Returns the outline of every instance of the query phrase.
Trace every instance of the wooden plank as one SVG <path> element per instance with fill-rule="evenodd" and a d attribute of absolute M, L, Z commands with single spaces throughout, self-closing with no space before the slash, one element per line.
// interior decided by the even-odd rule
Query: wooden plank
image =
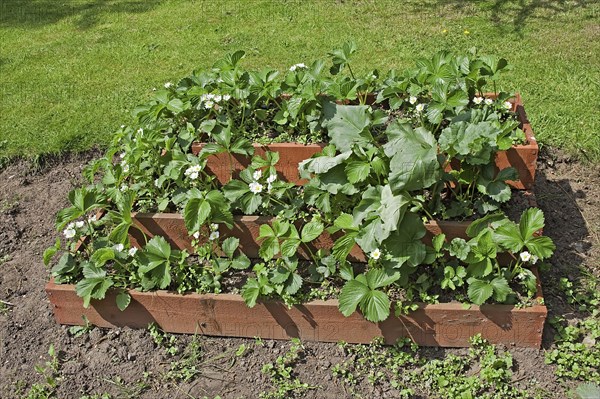
<path fill-rule="evenodd" d="M 175 333 L 195 333 L 214 336 L 278 339 L 298 338 L 309 341 L 336 342 L 341 340 L 351 343 L 368 343 L 377 337 L 383 337 L 386 344 L 394 344 L 399 338 L 408 337 L 423 346 L 467 347 L 471 336 L 481 333 L 483 337 L 493 343 L 537 348 L 541 346 L 542 333 L 547 311 L 545 306 L 539 305 L 543 300 L 538 278 L 537 305 L 521 309 L 517 309 L 510 305 L 494 305 L 472 306 L 466 310 L 461 303 L 451 303 L 430 305 L 420 304 L 417 311 L 398 317 L 392 316 L 380 323 L 368 322 L 358 311 L 346 318 L 339 312 L 337 300 L 315 301 L 289 308 L 279 301 L 259 301 L 254 308 L 247 308 L 241 296 L 230 294 L 197 294 L 181 295 L 165 291 L 147 292 L 130 291 L 133 301 L 123 313 L 117 308 L 115 300 L 116 292 L 111 290 L 103 301 L 92 300 L 91 305 L 88 309 L 83 308 L 83 300 L 77 296 L 73 285 L 57 285 L 51 280 L 46 288 L 58 324 L 83 325 L 83 314 L 94 325 L 106 328 L 128 326 L 134 328 L 145 328 L 150 322 L 155 322 L 165 331 Z"/>

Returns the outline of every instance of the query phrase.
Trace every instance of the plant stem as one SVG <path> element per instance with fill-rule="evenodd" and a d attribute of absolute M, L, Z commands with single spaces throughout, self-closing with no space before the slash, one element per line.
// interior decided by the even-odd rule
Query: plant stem
<path fill-rule="evenodd" d="M 350 73 L 350 74 L 352 78 L 352 79 L 356 80 L 355 75 L 354 75 L 352 70 L 350 64 L 346 64 Z"/>

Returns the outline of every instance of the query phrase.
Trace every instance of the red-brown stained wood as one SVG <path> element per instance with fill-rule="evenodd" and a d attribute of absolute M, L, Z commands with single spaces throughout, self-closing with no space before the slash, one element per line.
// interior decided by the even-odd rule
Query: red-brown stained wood
<path fill-rule="evenodd" d="M 498 151 L 495 161 L 499 171 L 508 167 L 513 167 L 518 171 L 519 181 L 508 181 L 511 186 L 518 189 L 532 189 L 534 181 L 539 148 L 528 119 L 526 115 L 521 96 L 517 93 L 511 101 L 513 105 L 513 110 L 517 115 L 520 125 L 526 136 L 526 143 L 522 145 L 517 145 L 505 151 Z M 326 144 L 274 143 L 267 145 L 254 144 L 255 154 L 263 156 L 266 151 L 276 152 L 280 153 L 280 159 L 276 167 L 279 177 L 285 181 L 301 185 L 306 183 L 306 179 L 301 179 L 298 172 L 298 164 L 302 161 L 311 157 L 322 150 Z M 251 158 L 236 154 L 232 154 L 231 160 L 228 154 L 223 153 L 208 156 L 207 161 L 207 170 L 214 175 L 221 184 L 227 183 L 232 177 L 237 178 L 242 170 L 248 167 Z M 205 144 L 196 142 L 192 146 L 192 151 L 196 156 Z M 494 95 L 487 93 L 486 97 L 495 97 Z"/>
<path fill-rule="evenodd" d="M 509 181 L 508 183 L 513 187 L 519 189 L 532 189 L 535 179 L 535 175 L 537 164 L 537 159 L 539 151 L 539 147 L 534 135 L 531 125 L 526 115 L 521 96 L 517 93 L 513 101 L 514 107 L 513 111 L 517 113 L 517 116 L 520 123 L 520 128 L 524 131 L 526 138 L 526 143 L 523 145 L 517 145 L 505 151 L 499 151 L 496 155 L 496 166 L 501 170 L 509 167 L 513 167 L 517 170 L 519 177 L 519 181 Z"/>
<path fill-rule="evenodd" d="M 191 244 L 192 239 L 189 234 L 182 215 L 173 213 L 133 213 L 132 218 L 137 229 L 130 229 L 129 235 L 132 246 L 140 248 L 144 246 L 146 241 L 156 235 L 163 236 L 173 248 L 193 252 Z M 239 250 L 251 258 L 260 258 L 259 253 L 260 243 L 258 239 L 260 224 L 271 224 L 274 218 L 267 216 L 234 216 L 234 225 L 232 229 L 222 224 L 219 226 L 220 238 L 236 237 L 240 240 Z M 434 221 L 425 222 L 426 234 L 423 238 L 424 244 L 431 245 L 432 237 L 443 233 L 446 237 L 446 241 L 450 242 L 453 238 L 462 238 L 468 241 L 466 230 L 471 222 L 467 221 Z M 340 235 L 324 232 L 316 240 L 308 244 L 301 244 L 296 255 L 301 259 L 311 259 L 310 254 L 320 249 L 331 250 L 335 241 Z M 353 262 L 366 262 L 366 256 L 357 244 L 355 245 L 347 258 Z M 536 199 L 532 192 L 526 192 L 530 207 L 537 207 Z M 507 264 L 511 259 L 505 254 L 501 254 L 500 261 Z M 537 234 L 542 235 L 541 229 Z M 300 230 L 302 226 L 297 226 Z"/>
<path fill-rule="evenodd" d="M 174 249 L 185 249 L 192 252 L 191 240 L 182 215 L 169 213 L 145 214 L 138 213 L 133 215 L 134 224 L 140 229 L 130 229 L 130 240 L 132 245 L 136 247 L 142 247 L 146 241 L 139 230 L 145 233 L 147 240 L 156 235 L 162 235 Z M 223 239 L 229 237 L 236 237 L 240 240 L 239 245 L 239 250 L 251 258 L 260 258 L 259 253 L 260 243 L 258 239 L 260 224 L 271 224 L 274 218 L 266 216 L 235 216 L 233 229 L 229 228 L 222 223 L 219 227 L 220 237 Z M 324 232 L 320 237 L 308 244 L 301 244 L 297 252 L 299 259 L 311 259 L 307 246 L 313 253 L 322 248 L 331 249 L 337 236 Z M 364 254 L 356 244 L 349 256 L 349 260 L 359 262 L 367 262 Z"/>
<path fill-rule="evenodd" d="M 117 308 L 115 300 L 116 292 L 111 290 L 103 301 L 92 300 L 89 309 L 83 308 L 83 300 L 77 296 L 73 285 L 55 285 L 52 280 L 45 286 L 57 323 L 71 325 L 83 325 L 83 315 L 94 325 L 107 328 L 127 326 L 134 328 L 145 328 L 150 322 L 156 322 L 165 332 L 231 337 L 261 337 L 267 339 L 287 339 L 296 337 L 308 341 L 337 342 L 341 340 L 351 343 L 368 343 L 377 337 L 383 337 L 386 344 L 393 344 L 400 338 L 409 337 L 418 344 L 426 346 L 469 347 L 469 338 L 479 333 L 491 343 L 540 348 L 547 310 L 543 303 L 542 293 L 538 277 L 538 291 L 534 306 L 518 310 L 510 305 L 494 305 L 472 306 L 466 310 L 461 303 L 451 303 L 431 305 L 419 304 L 417 311 L 398 317 L 392 316 L 380 323 L 368 322 L 358 311 L 346 318 L 339 312 L 337 300 L 314 301 L 288 309 L 283 303 L 276 301 L 259 301 L 254 308 L 247 308 L 241 296 L 230 294 L 195 294 L 181 295 L 165 291 L 147 292 L 130 291 L 132 299 L 128 308 L 122 312 Z"/>
<path fill-rule="evenodd" d="M 305 184 L 308 180 L 300 178 L 298 167 L 299 163 L 310 158 L 324 148 L 324 144 L 279 143 L 278 143 L 266 145 L 254 144 L 254 154 L 264 157 L 265 151 L 275 152 L 279 152 L 280 158 L 276 166 L 279 178 L 285 181 L 301 185 Z M 214 175 L 221 184 L 225 184 L 230 180 L 232 175 L 235 179 L 239 177 L 239 173 L 250 165 L 251 157 L 247 157 L 237 154 L 232 154 L 231 159 L 227 153 L 210 155 L 207 159 L 207 163 L 206 167 L 207 171 Z M 192 151 L 196 156 L 202 149 L 205 143 L 194 143 L 192 146 Z"/>
<path fill-rule="evenodd" d="M 182 215 L 178 214 L 164 213 L 146 214 L 138 213 L 133 215 L 134 224 L 145 234 L 147 240 L 156 235 L 163 236 L 174 249 L 185 249 L 192 253 L 191 240 Z M 258 239 L 260 224 L 271 224 L 274 218 L 266 216 L 234 216 L 234 227 L 230 229 L 221 223 L 219 230 L 221 238 L 236 237 L 240 240 L 239 250 L 251 258 L 260 258 L 259 253 L 260 243 Z M 469 222 L 438 221 L 431 221 L 426 224 L 427 233 L 423 240 L 426 244 L 430 244 L 433 236 L 442 233 L 446 234 L 447 240 L 457 237 L 468 239 L 466 232 Z M 330 250 L 339 235 L 332 235 L 324 231 L 318 239 L 308 244 L 301 244 L 297 252 L 299 259 L 311 259 L 306 247 L 307 245 L 313 253 L 322 248 Z M 131 244 L 136 247 L 142 247 L 146 241 L 138 229 L 130 229 L 130 236 Z M 366 262 L 366 256 L 356 244 L 349 255 L 348 260 L 355 262 Z"/>

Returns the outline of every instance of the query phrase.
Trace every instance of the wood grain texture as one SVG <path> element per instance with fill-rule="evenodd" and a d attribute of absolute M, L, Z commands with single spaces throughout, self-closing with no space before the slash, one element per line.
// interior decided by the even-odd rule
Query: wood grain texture
<path fill-rule="evenodd" d="M 116 292 L 111 290 L 103 301 L 92 300 L 90 307 L 85 309 L 81 298 L 77 297 L 74 285 L 57 285 L 50 281 L 46 289 L 57 323 L 71 325 L 83 325 L 83 315 L 94 325 L 107 328 L 127 326 L 134 328 L 146 328 L 149 323 L 156 322 L 165 332 L 178 333 L 194 333 L 213 336 L 277 339 L 299 338 L 306 341 L 368 343 L 377 337 L 383 337 L 386 344 L 394 344 L 399 338 L 409 337 L 421 346 L 467 347 L 471 336 L 481 333 L 483 337 L 493 343 L 537 348 L 541 347 L 542 333 L 547 311 L 546 306 L 538 305 L 518 310 L 509 305 L 494 305 L 472 306 L 466 310 L 461 303 L 451 303 L 431 305 L 419 304 L 417 311 L 398 317 L 392 316 L 380 323 L 368 322 L 359 311 L 346 318 L 339 312 L 337 300 L 315 301 L 289 308 L 279 301 L 259 301 L 254 308 L 247 308 L 241 296 L 230 294 L 181 295 L 165 291 L 147 292 L 130 291 L 133 301 L 123 313 L 117 307 L 115 301 Z M 536 303 L 543 303 L 539 282 Z"/>

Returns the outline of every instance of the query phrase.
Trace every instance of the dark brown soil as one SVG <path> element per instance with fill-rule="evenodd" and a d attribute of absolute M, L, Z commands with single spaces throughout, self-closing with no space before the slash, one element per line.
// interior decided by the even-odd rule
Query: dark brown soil
<path fill-rule="evenodd" d="M 188 398 L 192 397 L 253 398 L 272 388 L 268 377 L 261 370 L 264 364 L 273 362 L 289 348 L 290 342 L 264 341 L 262 345 L 251 339 L 237 339 L 197 337 L 200 351 L 194 374 L 188 382 L 173 382 L 168 375 L 172 361 L 180 359 L 182 349 L 195 338 L 181 335 L 177 340 L 180 353 L 172 357 L 156 346 L 148 331 L 124 328 L 111 330 L 94 329 L 78 336 L 69 333 L 69 328 L 55 324 L 44 289 L 49 274 L 41 259 L 42 251 L 57 237 L 53 227 L 54 214 L 66 204 L 66 194 L 79 181 L 82 166 L 99 152 L 67 157 L 37 170 L 24 162 L 11 165 L 0 172 L 0 300 L 11 304 L 0 307 L 0 398 L 20 398 L 36 383 L 43 383 L 43 378 L 33 367 L 48 360 L 47 350 L 52 343 L 59 352 L 59 376 L 56 398 L 78 398 L 86 394 L 110 393 L 113 398 Z M 553 238 L 557 246 L 551 270 L 542 274 L 542 281 L 550 314 L 573 318 L 577 316 L 558 287 L 558 278 L 566 276 L 574 280 L 583 273 L 600 274 L 600 167 L 578 164 L 555 150 L 541 155 L 535 192 L 539 205 L 547 215 L 544 233 Z M 297 397 L 318 398 L 351 398 L 351 390 L 332 374 L 332 368 L 347 357 L 335 344 L 306 342 L 303 356 L 294 369 L 295 376 L 314 387 Z M 544 365 L 544 350 L 508 348 L 515 360 L 516 370 L 512 380 L 521 387 L 539 387 L 548 391 L 543 397 L 564 398 L 570 383 L 562 383 L 555 378 L 553 366 Z M 363 380 L 353 389 L 364 397 L 397 397 L 397 392 L 387 383 L 373 387 Z M 449 353 L 462 354 L 464 349 L 421 348 L 417 354 L 427 359 L 440 358 Z M 547 326 L 544 337 L 545 350 L 552 347 L 553 330 Z M 235 353 L 243 343 L 248 349 L 239 357 Z"/>

